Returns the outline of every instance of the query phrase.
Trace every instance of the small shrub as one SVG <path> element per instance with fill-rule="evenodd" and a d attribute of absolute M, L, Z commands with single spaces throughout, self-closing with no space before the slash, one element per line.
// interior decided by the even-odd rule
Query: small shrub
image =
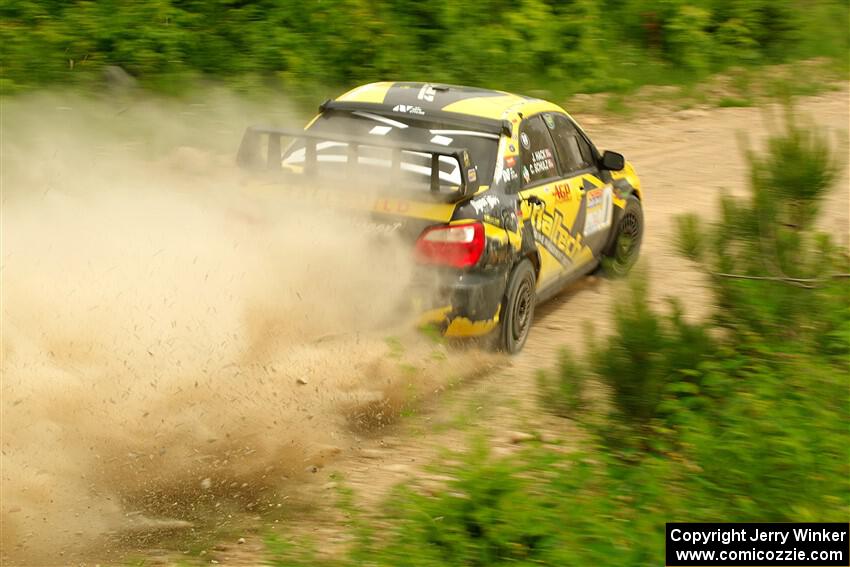
<path fill-rule="evenodd" d="M 568 350 L 564 349 L 560 352 L 559 361 L 554 374 L 542 370 L 538 371 L 537 378 L 541 404 L 555 415 L 568 418 L 576 418 L 585 405 L 585 384 L 587 377 L 587 370 Z"/>
<path fill-rule="evenodd" d="M 749 98 L 729 97 L 723 97 L 717 101 L 717 106 L 720 108 L 748 107 L 753 106 L 753 100 Z"/>
<path fill-rule="evenodd" d="M 699 392 L 700 382 L 699 364 L 713 351 L 713 344 L 704 327 L 686 322 L 676 301 L 670 301 L 671 314 L 667 316 L 658 315 L 650 306 L 645 277 L 639 276 L 630 281 L 629 294 L 622 298 L 615 312 L 615 332 L 604 346 L 596 349 L 592 353 L 593 369 L 612 390 L 612 400 L 620 418 L 645 432 L 653 420 L 662 419 L 673 407 L 668 403 L 665 410 L 661 405 L 665 399 L 686 397 Z"/>
<path fill-rule="evenodd" d="M 634 111 L 628 104 L 626 97 L 621 94 L 614 93 L 607 96 L 605 100 L 605 104 L 604 108 L 606 112 L 619 115 L 626 117 L 630 116 Z"/>
<path fill-rule="evenodd" d="M 715 33 L 717 48 L 716 53 L 719 60 L 730 63 L 753 63 L 758 61 L 760 54 L 758 42 L 752 36 L 752 32 L 741 18 L 731 18 L 719 24 Z"/>
<path fill-rule="evenodd" d="M 448 468 L 445 472 L 455 479 L 437 496 L 424 495 L 410 489 L 401 489 L 392 500 L 391 509 L 400 513 L 401 517 L 390 541 L 381 545 L 378 552 L 365 554 L 378 559 L 380 565 L 476 565 L 485 566 L 519 562 L 530 562 L 545 557 L 554 551 L 561 531 L 555 519 L 558 504 L 547 497 L 547 484 L 536 474 L 550 469 L 557 457 L 552 453 L 527 452 L 528 459 L 493 459 L 484 445 L 478 445 L 462 457 L 462 466 Z"/>
<path fill-rule="evenodd" d="M 838 157 L 833 152 L 825 131 L 812 124 L 800 124 L 789 107 L 785 119 L 785 130 L 776 133 L 769 139 L 767 150 L 762 156 L 750 151 L 749 155 L 751 179 L 755 202 L 760 204 L 767 199 L 774 200 L 777 206 L 768 208 L 767 212 L 777 214 L 776 218 L 767 218 L 763 220 L 774 222 L 777 228 L 788 227 L 799 230 L 811 229 L 821 201 L 834 184 L 840 169 Z"/>
<path fill-rule="evenodd" d="M 721 512 L 745 521 L 762 521 L 768 517 L 778 521 L 840 521 L 847 513 L 840 510 L 850 505 L 850 462 L 847 458 L 848 424 L 850 420 L 850 399 L 846 375 L 830 364 L 811 356 L 783 359 L 763 346 L 763 359 L 747 356 L 733 374 L 722 368 L 712 368 L 707 378 L 726 392 L 702 414 L 701 418 L 682 430 L 683 443 L 692 448 L 691 457 L 700 471 L 701 497 Z"/>
<path fill-rule="evenodd" d="M 712 43 L 710 34 L 708 30 L 711 20 L 711 13 L 704 9 L 689 5 L 681 5 L 666 27 L 667 37 L 671 58 L 674 62 L 699 74 L 707 72 L 711 64 L 710 56 L 712 49 Z"/>
<path fill-rule="evenodd" d="M 685 257 L 691 260 L 697 261 L 702 258 L 704 247 L 704 236 L 698 215 L 691 213 L 682 215 L 676 217 L 676 229 L 675 242 L 677 251 Z"/>
<path fill-rule="evenodd" d="M 698 222 L 693 215 L 677 218 L 677 249 L 683 256 L 699 261 L 712 278 L 717 303 L 716 322 L 735 333 L 741 342 L 750 342 L 751 335 L 781 342 L 783 349 L 804 350 L 826 350 L 840 354 L 850 351 L 843 341 L 848 295 L 846 281 L 832 276 L 850 271 L 847 254 L 833 246 L 828 236 L 819 234 L 813 229 L 824 197 L 833 187 L 840 171 L 840 162 L 824 131 L 797 118 L 789 107 L 783 127 L 770 137 L 764 153 L 748 152 L 751 193 L 749 199 L 721 198 L 720 221 L 704 230 L 697 231 Z"/>
<path fill-rule="evenodd" d="M 399 489 L 387 504 L 386 513 L 395 521 L 383 531 L 381 539 L 359 540 L 350 556 L 378 566 L 441 567 L 447 565 L 485 566 L 516 565 L 628 565 L 647 564 L 663 553 L 663 541 L 656 536 L 663 528 L 664 517 L 647 512 L 655 507 L 667 509 L 667 496 L 662 488 L 671 471 L 664 462 L 648 463 L 646 467 L 625 467 L 609 461 L 604 455 L 597 458 L 582 454 L 566 455 L 541 446 L 529 448 L 510 458 L 495 458 L 479 445 L 465 454 L 455 456 L 459 463 L 440 467 L 442 474 L 454 478 L 438 493 L 422 493 L 415 484 Z"/>

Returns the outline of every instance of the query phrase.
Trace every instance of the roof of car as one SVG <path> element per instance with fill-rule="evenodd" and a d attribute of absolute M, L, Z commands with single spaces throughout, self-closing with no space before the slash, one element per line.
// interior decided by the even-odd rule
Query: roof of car
<path fill-rule="evenodd" d="M 341 103 L 353 103 L 373 106 L 377 110 L 405 112 L 417 107 L 422 113 L 452 113 L 488 119 L 498 120 L 507 119 L 514 112 L 528 115 L 544 111 L 564 112 L 561 108 L 549 102 L 534 98 L 495 90 L 473 87 L 421 82 L 378 82 L 364 85 L 349 91 L 335 100 Z"/>

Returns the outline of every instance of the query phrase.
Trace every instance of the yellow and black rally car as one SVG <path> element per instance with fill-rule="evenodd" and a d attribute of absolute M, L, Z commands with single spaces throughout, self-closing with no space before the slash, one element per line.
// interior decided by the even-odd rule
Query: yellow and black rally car
<path fill-rule="evenodd" d="M 643 233 L 642 194 L 637 174 L 620 153 L 599 151 L 575 121 L 560 106 L 538 99 L 492 90 L 440 84 L 405 82 L 382 82 L 361 86 L 321 105 L 319 114 L 301 131 L 258 126 L 247 128 L 237 159 L 242 167 L 313 183 L 316 179 L 337 179 L 341 200 L 368 193 L 370 218 L 411 243 L 422 277 L 412 284 L 411 295 L 418 303 L 421 323 L 436 325 L 448 337 L 490 336 L 501 350 L 517 353 L 527 340 L 536 303 L 550 298 L 574 280 L 599 268 L 620 273 L 628 271 L 638 255 Z"/>

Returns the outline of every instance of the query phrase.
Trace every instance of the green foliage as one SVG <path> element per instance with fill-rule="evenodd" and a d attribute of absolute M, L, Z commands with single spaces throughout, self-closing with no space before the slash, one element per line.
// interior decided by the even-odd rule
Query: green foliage
<path fill-rule="evenodd" d="M 606 98 L 604 109 L 607 113 L 621 115 L 619 116 L 627 117 L 633 114 L 633 110 L 629 106 L 625 97 L 617 93 L 613 93 Z"/>
<path fill-rule="evenodd" d="M 650 308 L 645 277 L 639 275 L 630 282 L 630 292 L 615 309 L 615 339 L 606 341 L 592 351 L 591 359 L 595 373 L 612 389 L 612 399 L 620 417 L 627 422 L 645 428 L 656 418 L 660 417 L 663 410 L 662 402 L 668 397 L 685 398 L 698 393 L 700 384 L 691 371 L 707 357 L 713 355 L 714 346 L 704 327 L 686 322 L 677 303 L 670 301 L 672 312 L 668 317 L 659 316 Z"/>
<path fill-rule="evenodd" d="M 731 373 L 721 365 L 706 365 L 704 381 L 711 382 L 718 395 L 705 405 L 707 410 L 682 429 L 681 438 L 683 445 L 693 448 L 690 457 L 699 469 L 699 480 L 703 498 L 721 513 L 745 521 L 830 521 L 845 517 L 850 500 L 850 461 L 848 457 L 848 426 L 850 415 L 847 374 L 834 365 L 811 356 L 784 357 L 765 345 L 761 357 L 737 355 L 737 368 Z"/>
<path fill-rule="evenodd" d="M 419 489 L 416 483 L 400 488 L 387 504 L 386 513 L 394 522 L 381 528 L 380 537 L 358 537 L 346 557 L 326 563 L 330 565 L 357 565 L 434 567 L 448 565 L 487 566 L 512 565 L 602 565 L 647 564 L 663 552 L 663 539 L 656 537 L 663 529 L 664 518 L 646 513 L 650 506 L 663 505 L 664 493 L 658 491 L 658 484 L 668 472 L 654 464 L 643 468 L 626 468 L 606 460 L 598 461 L 579 454 L 566 455 L 541 447 L 533 447 L 510 459 L 493 457 L 484 447 L 478 446 L 465 454 L 457 456 L 457 464 L 440 466 L 441 473 L 453 477 L 441 494 L 429 494 Z M 270 546 L 279 559 L 273 564 L 283 566 L 314 564 L 295 553 L 291 545 L 281 545 L 279 538 L 271 538 Z M 618 531 L 616 537 L 606 531 L 613 525 Z"/>
<path fill-rule="evenodd" d="M 741 64 L 778 60 L 794 52 L 809 51 L 816 42 L 805 33 L 815 20 L 825 23 L 827 13 L 837 14 L 840 9 L 846 9 L 846 4 L 837 3 L 814 4 L 819 13 L 811 14 L 812 3 L 779 2 L 768 0 L 629 0 L 624 3 L 609 0 L 607 9 L 619 12 L 623 22 L 626 35 L 670 60 L 696 71 L 701 71 L 710 65 L 714 67 L 726 64 Z M 838 26 L 826 24 L 832 30 Z"/>
<path fill-rule="evenodd" d="M 790 107 L 787 111 L 785 130 L 771 135 L 764 157 L 750 151 L 749 156 L 754 205 L 758 205 L 761 213 L 759 222 L 778 231 L 785 227 L 789 227 L 799 232 L 810 229 L 817 213 L 819 203 L 835 182 L 839 171 L 838 158 L 834 156 L 825 132 L 812 124 L 798 124 Z M 780 234 L 770 233 L 781 239 Z"/>
<path fill-rule="evenodd" d="M 830 237 L 814 230 L 823 199 L 838 178 L 840 160 L 831 148 L 826 134 L 814 125 L 803 123 L 788 110 L 783 128 L 769 137 L 764 153 L 749 152 L 751 195 L 746 199 L 722 198 L 720 221 L 703 231 L 696 231 L 688 217 L 679 218 L 677 240 L 680 252 L 694 258 L 686 243 L 705 242 L 709 244 L 702 257 L 702 265 L 712 277 L 718 307 L 716 321 L 734 334 L 741 345 L 760 340 L 777 341 L 783 350 L 823 352 L 846 357 L 850 352 L 850 343 L 846 339 L 850 290 L 846 279 L 832 276 L 850 272 L 850 261 L 846 251 L 835 248 Z"/>
<path fill-rule="evenodd" d="M 687 258 L 695 261 L 701 259 L 704 251 L 705 239 L 699 216 L 693 213 L 688 213 L 676 217 L 676 228 L 675 243 L 677 251 L 682 255 Z"/>
<path fill-rule="evenodd" d="M 436 497 L 429 497 L 408 489 L 397 496 L 403 513 L 395 544 L 381 550 L 384 565 L 474 565 L 487 566 L 505 562 L 530 561 L 546 556 L 557 544 L 556 509 L 545 496 L 533 490 L 534 482 L 522 474 L 550 467 L 553 458 L 543 454 L 530 463 L 488 459 L 484 449 L 476 449 L 468 455 L 462 470 L 452 471 L 456 478 L 451 484 L 448 491 Z M 421 549 L 417 557 L 411 557 L 410 549 Z M 521 507 L 514 506 L 519 497 L 527 504 Z"/>
<path fill-rule="evenodd" d="M 750 98 L 727 97 L 723 97 L 717 101 L 717 106 L 720 108 L 748 107 L 753 106 L 753 102 Z"/>
<path fill-rule="evenodd" d="M 0 42 L 3 46 L 0 85 L 5 93 L 48 85 L 100 86 L 105 66 L 120 66 L 147 87 L 169 93 L 179 92 L 202 79 L 212 79 L 243 91 L 285 89 L 292 99 L 315 102 L 315 89 L 390 79 L 429 80 L 486 86 L 560 96 L 576 92 L 619 91 L 650 82 L 696 78 L 730 64 L 754 63 L 826 55 L 848 60 L 847 2 L 832 0 L 801 3 L 764 0 L 637 0 L 599 3 L 591 0 L 508 0 L 411 2 L 404 0 L 341 0 L 301 3 L 284 0 L 260 0 L 256 2 L 177 0 L 115 1 L 6 0 L 0 7 Z"/>
<path fill-rule="evenodd" d="M 692 5 L 680 5 L 666 27 L 667 35 L 667 41 L 672 61 L 699 74 L 703 74 L 709 69 L 711 61 L 710 56 L 712 45 L 712 39 L 708 29 L 710 22 L 711 15 L 709 11 Z"/>
<path fill-rule="evenodd" d="M 392 358 L 400 360 L 403 357 L 405 349 L 403 344 L 398 337 L 387 337 L 384 339 L 389 351 L 388 356 Z"/>

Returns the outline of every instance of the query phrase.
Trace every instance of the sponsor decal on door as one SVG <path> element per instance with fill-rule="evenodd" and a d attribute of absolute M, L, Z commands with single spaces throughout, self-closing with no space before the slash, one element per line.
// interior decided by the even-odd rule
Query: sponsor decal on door
<path fill-rule="evenodd" d="M 583 233 L 585 237 L 589 236 L 609 228 L 612 222 L 613 209 L 612 202 L 612 194 L 611 185 L 595 189 L 589 190 L 586 195 L 587 200 L 586 219 Z"/>

